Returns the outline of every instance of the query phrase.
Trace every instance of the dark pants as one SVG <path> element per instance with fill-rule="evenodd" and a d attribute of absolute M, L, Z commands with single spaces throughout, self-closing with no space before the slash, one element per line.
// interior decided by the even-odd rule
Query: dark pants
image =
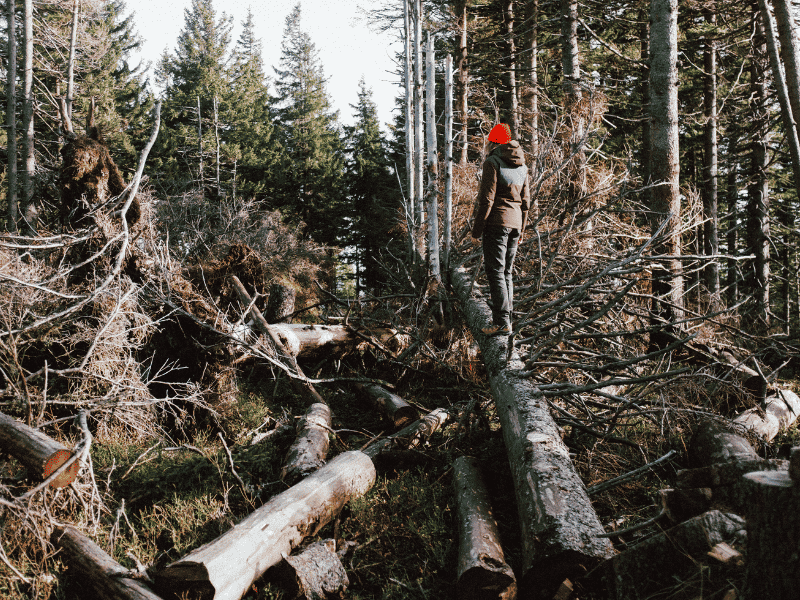
<path fill-rule="evenodd" d="M 513 302 L 513 287 L 512 270 L 521 230 L 495 225 L 486 225 L 482 238 L 485 269 L 489 285 L 492 305 L 493 324 L 510 327 Z"/>

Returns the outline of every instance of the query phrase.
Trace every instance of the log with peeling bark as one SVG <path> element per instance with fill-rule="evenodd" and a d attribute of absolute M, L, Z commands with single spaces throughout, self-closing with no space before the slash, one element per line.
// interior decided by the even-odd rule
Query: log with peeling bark
<path fill-rule="evenodd" d="M 30 474 L 39 480 L 46 479 L 73 456 L 72 452 L 42 432 L 0 412 L 0 449 L 16 458 L 27 468 Z M 49 485 L 54 488 L 65 487 L 75 480 L 80 466 L 77 459 L 63 472 L 52 480 Z"/>
<path fill-rule="evenodd" d="M 268 323 L 272 324 L 282 322 L 291 323 L 291 316 L 294 310 L 296 295 L 295 289 L 279 284 L 272 284 L 269 289 L 268 300 L 264 315 Z"/>
<path fill-rule="evenodd" d="M 73 578 L 83 591 L 81 597 L 102 600 L 161 600 L 143 580 L 132 577 L 130 571 L 119 564 L 90 539 L 72 527 L 66 527 L 56 527 L 51 537 L 52 542 L 71 569 L 75 569 L 79 575 Z"/>
<path fill-rule="evenodd" d="M 741 425 L 746 429 L 755 433 L 768 442 L 775 438 L 781 430 L 791 427 L 800 415 L 800 398 L 795 393 L 781 388 L 773 394 L 767 396 L 764 406 L 746 410 L 735 418 L 734 422 Z"/>
<path fill-rule="evenodd" d="M 309 358 L 318 356 L 322 354 L 338 354 L 355 349 L 360 345 L 366 343 L 365 338 L 369 339 L 368 334 L 384 347 L 396 351 L 405 344 L 396 330 L 385 328 L 373 329 L 360 335 L 353 328 L 343 325 L 297 324 L 277 323 L 271 326 L 280 339 L 287 351 L 297 358 Z"/>
<path fill-rule="evenodd" d="M 684 522 L 632 546 L 606 563 L 618 600 L 642 600 L 653 597 L 657 593 L 674 587 L 676 580 L 684 580 L 698 571 L 698 560 L 704 559 L 717 544 L 725 542 L 735 546 L 743 544 L 745 525 L 744 520 L 736 515 L 713 510 Z"/>
<path fill-rule="evenodd" d="M 292 485 L 321 467 L 325 462 L 329 447 L 329 433 L 331 429 L 331 410 L 326 404 L 314 403 L 306 412 L 297 424 L 297 437 L 288 452 L 281 474 L 281 479 L 288 484 Z"/>
<path fill-rule="evenodd" d="M 370 444 L 363 452 L 375 460 L 381 453 L 397 449 L 409 449 L 414 448 L 425 442 L 449 420 L 450 414 L 445 409 L 437 408 L 405 428 L 387 437 Z"/>
<path fill-rule="evenodd" d="M 237 277 L 232 275 L 230 279 L 244 307 L 250 306 L 249 313 L 258 329 L 269 336 L 278 351 L 282 353 L 291 365 L 299 377 L 291 377 L 291 384 L 294 390 L 304 397 L 310 404 L 317 403 L 326 403 L 310 381 L 306 379 L 296 360 L 295 355 L 288 351 L 280 338 L 276 333 L 273 325 L 268 324 L 259 309 L 252 304 L 252 300 L 241 282 Z"/>
<path fill-rule="evenodd" d="M 551 415 L 547 401 L 531 382 L 515 375 L 524 366 L 515 356 L 506 364 L 508 338 L 504 336 L 490 338 L 480 333 L 481 328 L 490 324 L 490 312 L 486 303 L 471 297 L 470 279 L 462 269 L 450 272 L 452 286 L 461 304 L 466 322 L 479 344 L 495 400 L 511 467 L 522 531 L 523 549 L 522 575 L 519 580 L 519 595 L 546 598 L 552 598 L 564 580 L 579 577 L 615 552 L 608 538 L 597 537 L 604 532 L 584 486 L 569 457 L 569 452 Z"/>
<path fill-rule="evenodd" d="M 743 598 L 750 599 L 795 600 L 800 592 L 800 482 L 793 481 L 788 471 L 762 471 L 747 474 L 744 478 L 747 510 L 747 563 Z"/>
<path fill-rule="evenodd" d="M 476 458 L 460 457 L 453 464 L 454 474 L 453 478 L 459 533 L 459 546 L 457 564 L 457 597 L 464 600 L 514 600 L 517 596 L 516 579 L 512 570 L 506 563 L 500 541 L 497 525 L 492 514 L 488 492 L 486 488 Z"/>
<path fill-rule="evenodd" d="M 297 586 L 298 596 L 303 595 L 308 600 L 324 599 L 330 596 L 340 596 L 349 585 L 349 579 L 338 555 L 335 550 L 335 539 L 320 540 L 310 545 L 299 554 L 285 557 L 285 562 L 292 571 Z"/>
<path fill-rule="evenodd" d="M 392 423 L 395 428 L 404 427 L 416 420 L 418 415 L 418 411 L 399 396 L 376 384 L 355 384 L 355 388 L 365 396 L 372 404 L 380 409 Z"/>
<path fill-rule="evenodd" d="M 155 576 L 158 588 L 177 594 L 188 593 L 203 600 L 238 600 L 252 584 L 269 568 L 275 565 L 307 536 L 313 535 L 338 514 L 347 502 L 365 494 L 375 482 L 375 468 L 369 457 L 364 453 L 353 451 L 342 453 L 315 472 L 262 506 L 217 539 L 195 550 L 167 567 Z"/>

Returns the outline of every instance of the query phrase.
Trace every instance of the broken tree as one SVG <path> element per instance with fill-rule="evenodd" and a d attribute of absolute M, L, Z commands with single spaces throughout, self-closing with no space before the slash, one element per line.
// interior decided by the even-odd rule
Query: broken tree
<path fill-rule="evenodd" d="M 547 401 L 532 383 L 514 373 L 523 366 L 516 360 L 506 364 L 508 338 L 504 337 L 488 338 L 479 331 L 490 323 L 489 307 L 471 296 L 470 279 L 462 269 L 450 271 L 451 283 L 462 306 L 466 322 L 478 342 L 488 372 L 512 472 L 522 530 L 523 564 L 519 587 L 521 596 L 551 597 L 565 579 L 579 576 L 615 552 L 609 540 L 598 536 L 604 532 L 584 486 L 569 457 L 569 452 L 551 415 Z"/>

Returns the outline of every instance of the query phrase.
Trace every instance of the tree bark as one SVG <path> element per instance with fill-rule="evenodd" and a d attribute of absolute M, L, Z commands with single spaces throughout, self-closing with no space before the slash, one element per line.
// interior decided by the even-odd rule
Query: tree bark
<path fill-rule="evenodd" d="M 407 182 L 406 221 L 409 233 L 408 238 L 409 256 L 413 258 L 417 254 L 415 228 L 414 226 L 415 220 L 416 191 L 415 186 L 416 179 L 415 174 L 416 165 L 415 156 L 415 146 L 414 85 L 413 79 L 414 73 L 412 66 L 411 22 L 410 7 L 411 0 L 404 0 L 403 4 L 404 14 L 404 71 L 405 97 L 405 126 L 406 160 Z"/>
<path fill-rule="evenodd" d="M 326 404 L 316 403 L 311 405 L 304 416 L 297 424 L 297 438 L 288 451 L 281 474 L 281 479 L 289 485 L 293 485 L 324 465 L 329 448 L 329 434 L 331 430 L 331 410 Z"/>
<path fill-rule="evenodd" d="M 66 112 L 71 121 L 72 117 L 72 107 L 74 96 L 74 79 L 75 59 L 77 40 L 77 34 L 79 19 L 79 0 L 74 0 L 73 5 L 73 16 L 70 41 L 67 79 Z"/>
<path fill-rule="evenodd" d="M 652 155 L 651 224 L 653 232 L 666 221 L 659 243 L 654 245 L 655 253 L 674 258 L 667 260 L 661 273 L 653 273 L 654 313 L 655 318 L 670 323 L 680 319 L 683 302 L 683 282 L 680 259 L 681 252 L 679 167 L 678 94 L 677 70 L 678 0 L 651 0 L 650 73 Z"/>
<path fill-rule="evenodd" d="M 269 294 L 264 316 L 268 323 L 272 324 L 282 322 L 289 323 L 293 322 L 291 316 L 294 311 L 296 295 L 296 291 L 292 288 L 279 284 L 272 284 L 269 289 Z"/>
<path fill-rule="evenodd" d="M 6 229 L 10 232 L 16 232 L 19 214 L 18 193 L 16 122 L 16 88 L 17 66 L 15 0 L 7 0 L 7 49 L 8 59 L 6 88 L 7 148 L 8 180 L 7 192 L 8 206 Z"/>
<path fill-rule="evenodd" d="M 61 556 L 65 557 L 68 564 L 79 573 L 73 578 L 79 583 L 83 597 L 91 597 L 100 600 L 162 600 L 144 582 L 130 577 L 130 571 L 123 567 L 91 540 L 70 526 L 58 526 L 54 530 L 50 540 L 60 550 Z M 93 595 L 84 594 L 88 587 L 92 590 Z"/>
<path fill-rule="evenodd" d="M 288 353 L 297 358 L 305 358 L 317 356 L 322 353 L 333 354 L 355 349 L 360 344 L 365 343 L 364 338 L 359 336 L 352 328 L 340 325 L 316 325 L 280 323 L 276 323 L 269 326 L 278 337 Z M 382 344 L 389 345 L 395 348 L 394 344 L 401 345 L 396 331 L 388 329 L 375 329 L 367 332 Z"/>
<path fill-rule="evenodd" d="M 362 452 L 347 452 L 339 455 L 314 473 L 252 513 L 219 538 L 193 551 L 183 558 L 173 563 L 155 576 L 159 588 L 175 593 L 190 592 L 205 600 L 238 600 L 256 580 L 270 567 L 275 565 L 307 536 L 314 534 L 337 515 L 348 501 L 366 494 L 375 481 L 375 471 L 372 461 Z"/>
<path fill-rule="evenodd" d="M 754 304 L 753 308 L 757 330 L 766 330 L 770 323 L 770 298 L 769 294 L 770 252 L 769 184 L 767 173 L 769 164 L 770 118 L 768 106 L 768 84 L 765 73 L 766 69 L 766 53 L 765 34 L 763 24 L 756 14 L 756 31 L 753 41 L 753 56 L 751 62 L 751 107 L 753 114 L 753 138 L 751 142 L 750 169 L 750 179 L 751 183 L 748 187 L 748 249 L 755 257 L 748 281 Z"/>
<path fill-rule="evenodd" d="M 74 455 L 63 446 L 42 432 L 4 414 L 0 412 L 0 447 L 25 465 L 31 475 L 39 480 L 44 480 Z M 54 488 L 64 487 L 75 481 L 80 465 L 77 459 L 60 475 L 51 482 L 50 486 Z"/>
<path fill-rule="evenodd" d="M 434 36 L 429 32 L 427 41 L 426 60 L 426 125 L 427 171 L 428 179 L 426 192 L 428 225 L 427 231 L 428 239 L 427 243 L 428 255 L 429 275 L 440 283 L 442 279 L 440 261 L 438 215 L 438 161 L 435 102 L 435 67 Z"/>
<path fill-rule="evenodd" d="M 726 188 L 728 215 L 728 226 L 726 238 L 728 255 L 735 257 L 737 253 L 738 237 L 738 194 L 737 175 L 738 161 L 736 155 L 738 148 L 738 139 L 734 133 L 731 137 L 728 146 L 728 168 Z M 733 257 L 727 260 L 726 286 L 727 290 L 726 296 L 729 305 L 735 305 L 738 301 L 739 292 L 738 287 L 739 274 L 737 262 Z"/>
<path fill-rule="evenodd" d="M 470 280 L 462 270 L 452 270 L 450 276 L 454 291 L 461 302 L 467 324 L 478 342 L 488 372 L 512 472 L 522 532 L 523 548 L 520 594 L 550 599 L 564 579 L 577 577 L 614 553 L 609 539 L 597 537 L 603 530 L 583 484 L 570 460 L 568 450 L 561 439 L 560 432 L 551 415 L 547 401 L 529 380 L 519 378 L 515 373 L 524 366 L 517 358 L 506 364 L 507 350 L 500 338 L 490 338 L 479 333 L 491 320 L 489 306 L 470 297 Z"/>
<path fill-rule="evenodd" d="M 473 458 L 461 457 L 454 462 L 453 468 L 454 472 L 453 478 L 458 521 L 459 545 L 457 564 L 457 581 L 456 586 L 458 598 L 465 600 L 513 600 L 517 597 L 516 580 L 513 571 L 506 563 L 500 541 L 498 528 L 492 513 L 488 492 L 481 476 L 477 460 Z"/>
<path fill-rule="evenodd" d="M 800 124 L 798 120 L 800 116 L 800 51 L 798 44 L 796 28 L 791 4 L 791 0 L 773 0 L 776 21 L 781 50 L 782 64 L 785 69 L 785 74 L 792 115 L 797 138 L 800 138 Z M 765 0 L 759 0 L 766 5 L 762 10 L 762 15 L 769 11 Z M 795 185 L 800 188 L 800 183 Z"/>
<path fill-rule="evenodd" d="M 38 211 L 34 199 L 35 163 L 34 132 L 33 64 L 33 0 L 24 0 L 24 35 L 25 57 L 23 85 L 23 120 L 25 169 L 22 181 L 23 201 L 22 216 L 25 222 L 24 232 L 28 235 L 36 235 L 38 228 Z"/>
<path fill-rule="evenodd" d="M 643 114 L 642 121 L 642 134 L 640 156 L 640 171 L 642 183 L 647 186 L 651 183 L 652 155 L 652 144 L 651 121 L 652 115 L 650 103 L 649 49 L 650 41 L 650 28 L 649 17 L 643 7 L 639 12 L 640 28 L 640 60 L 642 64 L 640 68 L 642 107 Z"/>
<path fill-rule="evenodd" d="M 453 186 L 453 123 L 454 119 L 453 108 L 453 87 L 452 56 L 448 53 L 446 57 L 445 70 L 445 129 L 444 133 L 445 147 L 444 157 L 445 173 L 443 252 L 442 260 L 445 273 L 449 268 L 452 238 Z"/>
<path fill-rule="evenodd" d="M 504 71 L 505 86 L 504 105 L 505 119 L 501 119 L 509 124 L 512 139 L 517 139 L 519 135 L 519 118 L 516 71 L 516 44 L 514 36 L 515 17 L 514 12 L 514 0 L 504 0 L 504 17 L 506 40 L 506 51 L 505 55 L 506 61 L 506 67 Z"/>
<path fill-rule="evenodd" d="M 747 497 L 747 564 L 743 597 L 747 599 L 796 600 L 800 584 L 800 491 L 798 482 L 792 480 L 788 472 L 779 471 L 752 472 L 744 476 L 744 486 Z"/>
<path fill-rule="evenodd" d="M 421 255 L 425 244 L 422 236 L 423 228 L 424 169 L 423 128 L 423 85 L 422 44 L 422 0 L 414 0 L 414 64 L 415 68 L 414 91 L 414 120 L 415 194 L 416 202 L 414 212 L 414 221 L 413 234 L 416 239 L 416 247 Z"/>
<path fill-rule="evenodd" d="M 417 419 L 418 411 L 399 396 L 390 392 L 377 384 L 355 384 L 356 389 L 369 399 L 370 402 L 381 410 L 388 417 L 394 428 L 405 427 Z"/>
<path fill-rule="evenodd" d="M 535 172 L 539 154 L 539 109 L 538 61 L 538 34 L 539 0 L 527 0 L 525 14 L 526 32 L 526 50 L 530 52 L 529 65 L 530 73 L 527 81 L 530 87 L 527 106 L 530 131 L 529 148 L 532 158 L 532 167 Z M 537 201 L 532 198 L 532 203 Z"/>
<path fill-rule="evenodd" d="M 349 586 L 349 580 L 339 557 L 335 550 L 335 539 L 320 540 L 310 545 L 299 554 L 285 557 L 285 561 L 293 571 L 298 590 L 298 596 L 303 595 L 308 600 L 317 600 L 332 597 L 342 597 L 342 593 Z"/>
<path fill-rule="evenodd" d="M 468 24 L 468 13 L 467 8 L 468 0 L 460 0 L 458 6 L 460 35 L 458 59 L 458 112 L 461 123 L 460 148 L 459 164 L 466 167 L 468 160 L 468 106 L 469 84 L 469 67 L 467 42 Z"/>
<path fill-rule="evenodd" d="M 714 31 L 704 42 L 704 144 L 703 186 L 704 214 L 705 218 L 703 235 L 704 245 L 703 251 L 708 256 L 717 257 L 719 253 L 718 220 L 718 151 L 717 128 L 717 51 Z M 710 298 L 710 310 L 717 310 L 719 306 L 719 266 L 716 258 L 708 260 L 705 270 L 705 282 Z M 705 18 L 706 22 L 715 26 L 717 16 L 711 9 L 706 11 Z"/>

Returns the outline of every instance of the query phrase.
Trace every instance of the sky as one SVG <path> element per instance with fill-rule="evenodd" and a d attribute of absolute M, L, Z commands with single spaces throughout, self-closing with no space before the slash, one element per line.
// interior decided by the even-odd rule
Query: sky
<path fill-rule="evenodd" d="M 351 106 L 357 103 L 358 83 L 362 75 L 368 88 L 372 90 L 382 128 L 386 132 L 386 123 L 393 121 L 394 100 L 400 91 L 394 56 L 401 48 L 398 32 L 379 33 L 371 29 L 360 7 L 370 7 L 370 0 L 301 0 L 301 30 L 309 34 L 318 51 L 324 74 L 328 81 L 327 92 L 334 109 L 339 111 L 339 120 L 344 124 L 352 124 L 354 110 Z M 223 12 L 233 16 L 232 47 L 239 38 L 248 9 L 252 7 L 256 37 L 261 40 L 266 75 L 274 80 L 273 67 L 279 67 L 286 18 L 296 4 L 295 0 L 213 0 L 218 19 Z M 191 7 L 191 0 L 128 0 L 126 14 L 134 13 L 135 29 L 143 40 L 142 52 L 133 54 L 133 66 L 138 60 L 151 61 L 154 66 L 166 47 L 174 55 L 178 36 L 185 23 L 185 10 Z"/>

